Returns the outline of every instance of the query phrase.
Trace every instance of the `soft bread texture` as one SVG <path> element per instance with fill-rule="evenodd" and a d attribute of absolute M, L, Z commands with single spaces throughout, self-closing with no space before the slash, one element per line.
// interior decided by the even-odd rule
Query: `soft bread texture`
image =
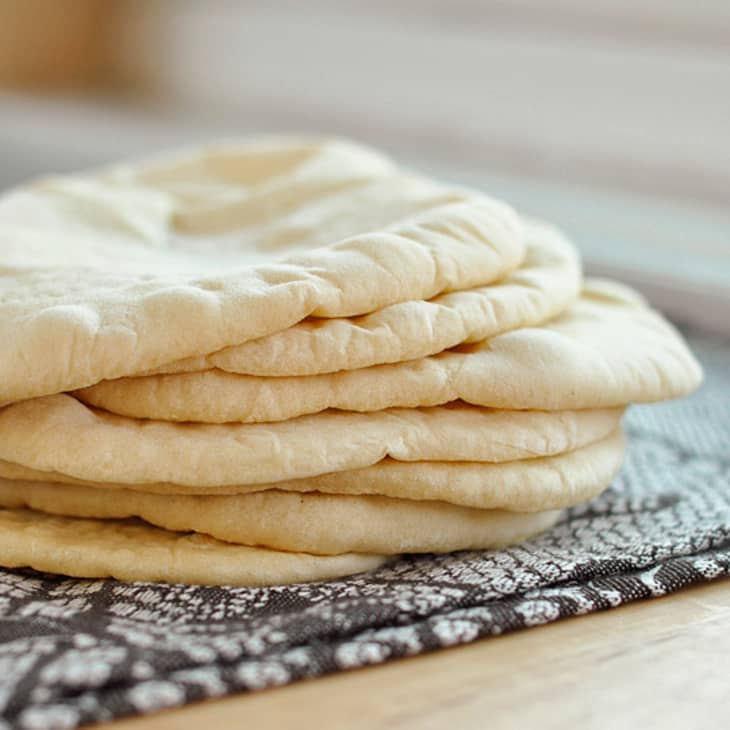
<path fill-rule="evenodd" d="M 406 174 L 376 152 L 342 141 L 278 141 L 208 147 L 167 159 L 113 168 L 99 173 L 46 179 L 0 197 L 0 284 L 3 294 L 0 304 L 0 403 L 71 390 L 107 379 L 143 372 L 184 358 L 201 356 L 291 327 L 307 317 L 346 317 L 365 314 L 402 301 L 430 299 L 443 293 L 483 286 L 510 274 L 525 257 L 523 225 L 511 208 L 480 194 Z"/>
<path fill-rule="evenodd" d="M 580 294 L 581 272 L 577 251 L 558 231 L 543 224 L 530 223 L 526 225 L 527 254 L 520 267 L 505 278 L 486 287 L 444 294 L 427 301 L 420 300 L 397 303 L 358 318 L 307 319 L 283 331 L 202 357 L 184 360 L 161 367 L 154 374 L 201 371 L 213 368 L 235 373 L 264 376 L 303 376 L 362 368 L 380 364 L 406 361 L 431 355 L 465 342 L 477 342 L 510 330 L 539 324 L 561 313 Z"/>
<path fill-rule="evenodd" d="M 108 519 L 140 517 L 148 523 L 173 531 L 202 533 L 230 543 L 323 555 L 358 553 L 446 552 L 464 549 L 486 549 L 500 547 L 522 540 L 553 525 L 559 516 L 559 511 L 520 513 L 497 510 L 476 510 L 439 502 L 402 500 L 376 496 L 328 495 L 316 493 L 298 494 L 273 490 L 245 495 L 215 497 L 154 495 L 120 489 L 111 500 L 108 491 L 70 485 L 16 484 L 0 482 L 0 506 L 16 508 L 33 505 L 36 509 L 66 516 Z"/>
<path fill-rule="evenodd" d="M 624 438 L 620 428 L 602 439 L 572 451 L 553 456 L 501 463 L 449 462 L 402 462 L 386 459 L 372 466 L 352 471 L 325 474 L 307 479 L 288 481 L 239 489 L 238 493 L 269 489 L 305 492 L 315 491 L 332 494 L 380 495 L 402 499 L 439 501 L 479 509 L 498 509 L 520 512 L 533 512 L 566 508 L 591 499 L 599 494 L 609 485 L 620 469 L 624 454 Z"/>
<path fill-rule="evenodd" d="M 37 570 L 82 578 L 114 578 L 127 581 L 148 581 L 211 585 L 257 586 L 326 580 L 374 569 L 386 561 L 384 556 L 346 554 L 331 556 L 312 555 L 249 547 L 223 542 L 204 535 L 172 532 L 135 521 L 78 519 L 54 516 L 28 510 L 0 509 L 0 565 L 6 568 L 30 567 Z"/>
<path fill-rule="evenodd" d="M 499 548 L 531 537 L 555 524 L 562 510 L 590 499 L 608 487 L 625 454 L 620 421 L 625 405 L 683 396 L 700 384 L 701 370 L 677 332 L 630 289 L 605 281 L 583 282 L 577 252 L 556 229 L 519 218 L 511 208 L 482 194 L 413 175 L 374 151 L 340 140 L 262 139 L 254 142 L 222 144 L 85 174 L 45 179 L 0 196 L 0 533 L 0 564 L 78 576 L 209 584 L 265 585 L 333 578 L 376 567 L 397 553 Z"/>
<path fill-rule="evenodd" d="M 138 420 L 96 411 L 67 395 L 61 394 L 17 403 L 0 410 L 0 459 L 44 472 L 58 472 L 86 481 L 138 484 L 150 482 L 170 482 L 181 485 L 206 486 L 268 483 L 369 466 L 389 456 L 404 461 L 445 460 L 497 462 L 545 456 L 569 451 L 602 438 L 617 427 L 622 409 L 590 410 L 557 413 L 494 411 L 465 405 L 428 409 L 398 409 L 367 414 L 329 412 L 273 424 L 186 424 Z"/>
<path fill-rule="evenodd" d="M 111 412 L 140 418 L 211 423 L 280 421 L 329 409 L 369 412 L 395 407 L 411 408 L 443 404 L 457 400 L 492 408 L 558 410 L 613 407 L 633 402 L 650 402 L 683 396 L 695 389 L 701 380 L 701 369 L 677 331 L 630 289 L 608 282 L 593 280 L 586 285 L 581 296 L 569 309 L 548 323 L 505 333 L 483 342 L 414 361 L 308 377 L 260 378 L 212 370 L 204 372 L 131 378 L 103 382 L 77 393 L 84 402 Z"/>
<path fill-rule="evenodd" d="M 528 512 L 561 509 L 593 498 L 609 484 L 620 468 L 624 452 L 624 440 L 619 428 L 612 433 L 592 444 L 559 455 L 502 463 L 448 462 L 403 462 L 387 459 L 365 468 L 267 484 L 238 484 L 218 486 L 194 486 L 166 483 L 126 484 L 82 481 L 57 472 L 42 472 L 6 462 L 0 462 L 0 479 L 28 484 L 28 495 L 33 495 L 32 482 L 45 482 L 60 490 L 67 484 L 110 490 L 126 489 L 164 495 L 226 495 L 245 494 L 273 489 L 296 492 L 317 492 L 333 494 L 378 495 L 404 499 L 437 501 L 480 509 L 502 509 L 511 511 Z"/>

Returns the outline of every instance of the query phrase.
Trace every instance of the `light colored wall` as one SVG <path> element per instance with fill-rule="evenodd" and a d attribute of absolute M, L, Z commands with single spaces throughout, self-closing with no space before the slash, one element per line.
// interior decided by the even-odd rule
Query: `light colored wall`
<path fill-rule="evenodd" d="M 119 76 L 203 117 L 240 121 L 242 129 L 313 130 L 354 135 L 412 158 L 652 193 L 670 197 L 730 203 L 730 3 L 725 0 L 483 0 L 372 0 L 368 1 L 286 0 L 255 2 L 180 0 L 126 0 L 118 18 L 116 56 Z"/>

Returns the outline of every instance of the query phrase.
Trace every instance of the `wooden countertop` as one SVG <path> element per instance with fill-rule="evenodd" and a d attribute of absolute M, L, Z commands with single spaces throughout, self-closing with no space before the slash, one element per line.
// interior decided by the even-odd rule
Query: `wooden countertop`
<path fill-rule="evenodd" d="M 378 730 L 388 728 L 403 730 L 510 728 L 633 728 L 660 730 L 726 727 L 730 721 L 730 693 L 728 689 L 730 662 L 730 582 L 721 580 L 670 596 L 561 622 L 426 655 L 256 693 L 244 694 L 114 723 L 115 730 L 222 730 L 244 727 L 260 730 L 315 727 L 321 730 Z"/>

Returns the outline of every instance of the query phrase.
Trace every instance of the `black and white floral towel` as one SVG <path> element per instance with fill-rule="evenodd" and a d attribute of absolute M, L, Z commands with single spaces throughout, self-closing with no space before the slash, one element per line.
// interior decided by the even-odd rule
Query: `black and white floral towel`
<path fill-rule="evenodd" d="M 0 728 L 63 728 L 176 706 L 204 698 L 289 683 L 298 679 L 381 662 L 669 593 L 691 584 L 730 575 L 730 342 L 696 337 L 691 342 L 707 371 L 707 382 L 698 394 L 682 402 L 632 409 L 627 420 L 630 444 L 626 467 L 610 490 L 589 504 L 572 510 L 556 528 L 536 539 L 510 550 L 405 558 L 374 573 L 331 582 L 263 589 L 236 589 L 72 580 L 26 572 L 0 572 Z"/>

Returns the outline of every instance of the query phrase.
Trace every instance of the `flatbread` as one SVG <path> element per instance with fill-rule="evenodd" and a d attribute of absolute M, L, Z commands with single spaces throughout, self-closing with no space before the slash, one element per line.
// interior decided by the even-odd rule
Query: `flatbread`
<path fill-rule="evenodd" d="M 106 482 L 87 482 L 55 472 L 42 472 L 6 462 L 0 462 L 0 478 L 17 481 L 53 483 L 58 489 L 68 484 L 107 489 L 127 489 L 157 494 L 216 495 L 244 494 L 273 489 L 297 492 L 318 492 L 334 494 L 379 495 L 404 499 L 438 501 L 480 509 L 501 509 L 523 512 L 559 509 L 580 503 L 596 496 L 611 482 L 621 466 L 624 452 L 623 434 L 618 430 L 593 444 L 554 456 L 496 464 L 468 462 L 403 462 L 387 459 L 365 468 L 270 484 L 240 484 L 217 486 L 191 486 L 168 483 L 123 484 Z"/>
<path fill-rule="evenodd" d="M 533 512 L 566 508 L 586 501 L 598 495 L 610 484 L 622 465 L 624 453 L 624 438 L 620 428 L 601 440 L 569 452 L 548 457 L 494 464 L 467 462 L 417 462 L 409 463 L 386 459 L 372 466 L 352 471 L 325 474 L 311 478 L 238 489 L 237 494 L 268 489 L 304 492 L 315 491 L 332 494 L 379 495 L 402 499 L 439 501 L 479 509 L 500 509 L 519 512 Z"/>
<path fill-rule="evenodd" d="M 330 412 L 274 424 L 182 424 L 136 420 L 93 410 L 68 395 L 60 394 L 14 404 L 0 410 L 0 459 L 47 472 L 57 472 L 88 481 L 134 484 L 161 482 L 198 486 L 268 483 L 369 466 L 388 456 L 401 460 L 460 460 L 496 462 L 538 457 L 564 452 L 598 440 L 617 428 L 622 409 L 592 410 L 557 413 L 492 411 L 462 404 L 434 409 L 398 409 L 369 414 Z"/>
<path fill-rule="evenodd" d="M 38 510 L 67 516 L 112 519 L 138 517 L 153 525 L 174 531 L 202 533 L 230 543 L 321 555 L 352 553 L 398 554 L 404 552 L 447 552 L 464 549 L 491 549 L 518 542 L 552 526 L 560 515 L 559 511 L 522 513 L 494 510 L 477 510 L 440 502 L 403 500 L 376 496 L 328 495 L 317 493 L 299 494 L 274 490 L 244 495 L 224 496 L 155 495 L 119 489 L 110 500 L 109 491 L 72 485 L 0 482 L 0 506 L 20 508 L 32 505 Z"/>
<path fill-rule="evenodd" d="M 6 568 L 30 567 L 37 570 L 82 578 L 114 578 L 127 581 L 146 581 L 214 585 L 256 586 L 325 580 L 374 569 L 387 560 L 384 556 L 344 554 L 333 556 L 312 555 L 241 546 L 220 541 L 204 535 L 170 532 L 133 520 L 126 521 L 79 519 L 52 516 L 27 510 L 1 509 L 0 514 L 0 565 Z"/>
<path fill-rule="evenodd" d="M 139 373 L 181 359 L 203 355 L 289 328 L 307 317 L 346 317 L 365 314 L 401 301 L 430 299 L 442 293 L 483 286 L 508 274 L 520 264 L 526 250 L 521 222 L 509 207 L 478 193 L 403 173 L 385 158 L 365 148 L 340 141 L 266 141 L 208 147 L 162 160 L 119 167 L 95 173 L 46 179 L 0 196 L 0 342 L 0 403 L 70 390 L 111 378 Z"/>
<path fill-rule="evenodd" d="M 514 329 L 540 324 L 562 312 L 580 293 L 581 273 L 577 250 L 556 230 L 543 224 L 526 224 L 527 254 L 521 266 L 504 279 L 485 287 L 441 295 L 431 300 L 401 302 L 358 318 L 307 319 L 283 331 L 202 357 L 184 360 L 164 366 L 149 375 L 200 371 L 216 368 L 229 372 L 265 376 L 303 376 L 362 368 L 380 364 L 406 361 L 431 355 L 465 342 L 477 342 Z"/>
<path fill-rule="evenodd" d="M 558 410 L 611 407 L 634 402 L 649 402 L 683 396 L 695 389 L 701 380 L 701 369 L 677 331 L 627 287 L 595 280 L 588 283 L 580 299 L 563 314 L 545 325 L 505 333 L 486 341 L 415 361 L 307 377 L 265 378 L 232 374 L 218 370 L 194 373 L 140 377 L 103 382 L 76 393 L 85 402 L 114 413 L 141 418 L 212 423 L 280 421 L 329 409 L 368 412 L 394 407 L 432 406 L 458 400 L 493 408 Z"/>

